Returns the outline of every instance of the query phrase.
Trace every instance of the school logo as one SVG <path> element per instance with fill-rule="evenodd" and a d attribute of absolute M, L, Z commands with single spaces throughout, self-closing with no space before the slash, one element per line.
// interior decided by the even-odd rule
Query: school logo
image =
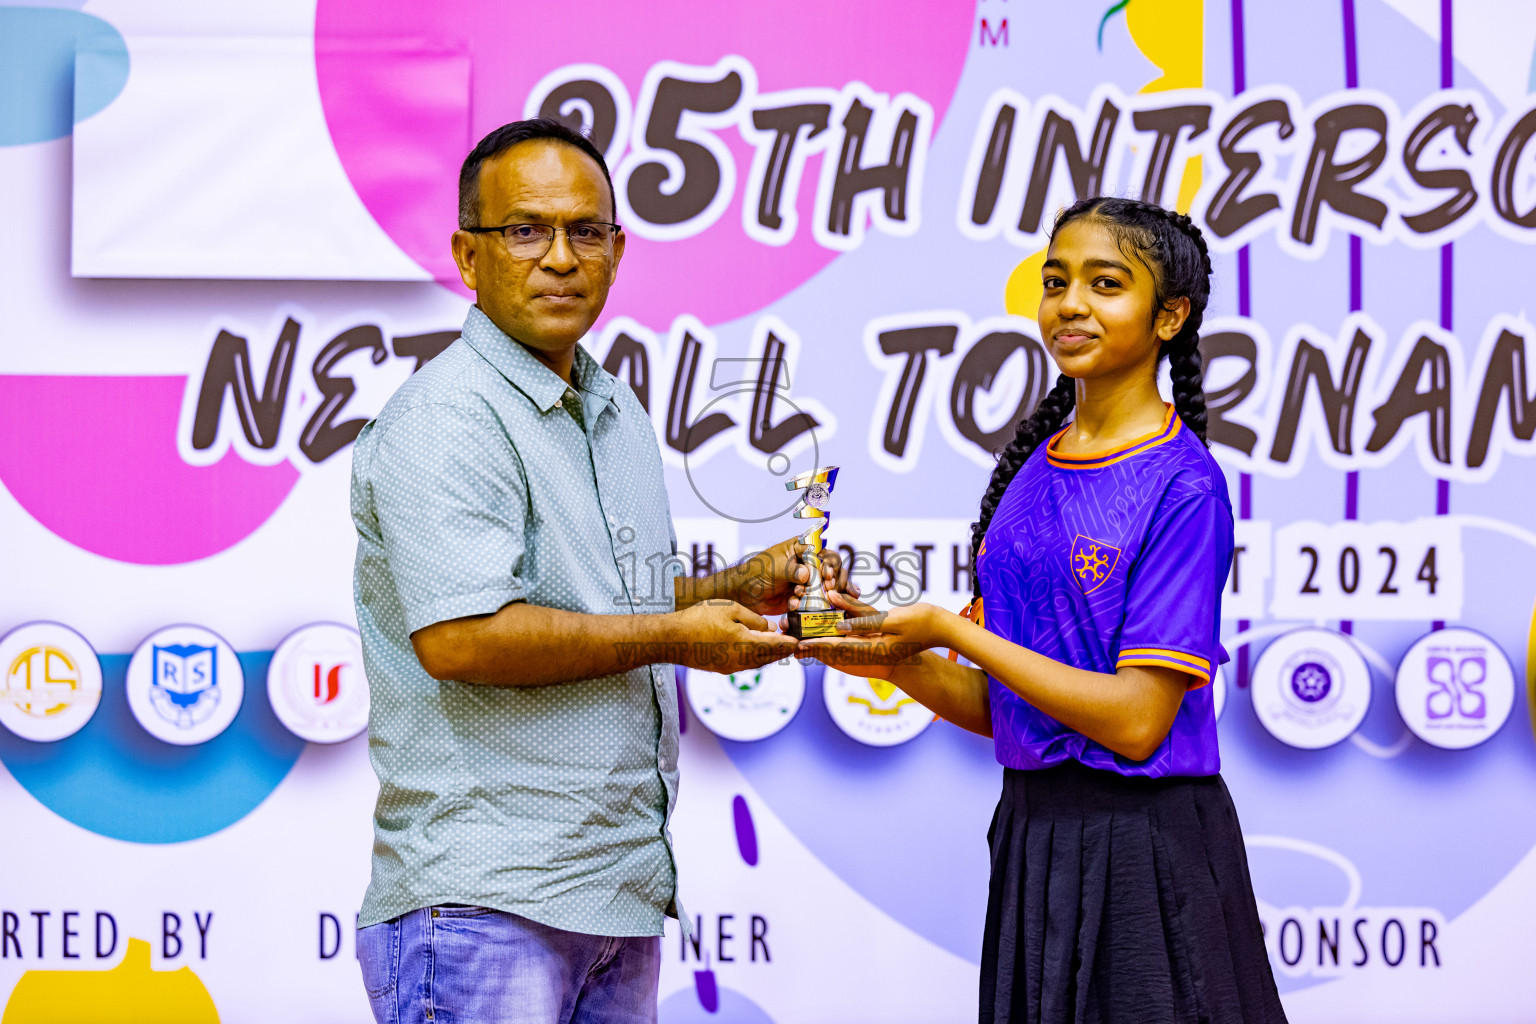
<path fill-rule="evenodd" d="M 909 741 L 925 730 L 934 720 L 933 714 L 887 680 L 850 675 L 829 667 L 824 671 L 823 696 L 829 715 L 842 731 L 857 741 L 873 746 L 893 746 Z"/>
<path fill-rule="evenodd" d="M 154 737 L 177 746 L 203 743 L 223 733 L 238 712 L 244 696 L 243 671 L 233 648 L 217 634 L 198 626 L 180 625 L 163 628 L 141 643 L 130 660 L 126 683 L 129 707 L 140 725 Z"/>
<path fill-rule="evenodd" d="M 360 639 L 356 629 L 336 623 L 317 623 L 300 628 L 280 642 L 270 664 L 267 683 L 269 701 L 276 716 L 294 734 L 307 741 L 317 743 L 338 743 L 355 737 L 367 727 L 370 694 L 364 672 Z"/>
<path fill-rule="evenodd" d="M 1254 708 L 1262 724 L 1274 737 L 1291 746 L 1303 749 L 1320 749 L 1341 742 L 1356 730 L 1368 710 L 1370 698 L 1370 671 L 1359 651 L 1341 634 L 1323 629 L 1303 628 L 1286 633 L 1267 647 L 1255 666 L 1252 684 Z"/>
<path fill-rule="evenodd" d="M 685 681 L 685 693 L 694 715 L 712 732 L 725 739 L 736 741 L 755 741 L 771 736 L 785 728 L 801 708 L 805 690 L 804 668 L 798 660 L 791 658 L 750 671 L 722 674 L 688 670 Z"/>
<path fill-rule="evenodd" d="M 40 621 L 15 628 L 0 640 L 0 723 L 16 735 L 35 742 L 51 742 L 73 735 L 92 718 L 101 700 L 102 674 L 97 654 L 81 635 L 61 624 Z"/>
<path fill-rule="evenodd" d="M 1408 649 L 1397 669 L 1395 691 L 1397 706 L 1405 724 L 1423 741 L 1445 749 L 1464 749 L 1483 743 L 1501 728 L 1513 709 L 1515 690 L 1513 669 L 1503 651 L 1489 637 L 1468 628 L 1452 627 L 1428 633 Z"/>
<path fill-rule="evenodd" d="M 1316 661 L 1302 661 L 1290 674 L 1290 688 L 1295 697 L 1306 705 L 1312 705 L 1325 700 L 1331 691 L 1333 673 L 1325 662 L 1326 658 L 1321 657 Z M 1337 672 L 1337 666 L 1332 667 Z"/>
<path fill-rule="evenodd" d="M 1117 565 L 1122 549 L 1078 534 L 1074 539 L 1071 554 L 1071 570 L 1080 589 L 1086 594 L 1094 591 L 1109 579 Z"/>

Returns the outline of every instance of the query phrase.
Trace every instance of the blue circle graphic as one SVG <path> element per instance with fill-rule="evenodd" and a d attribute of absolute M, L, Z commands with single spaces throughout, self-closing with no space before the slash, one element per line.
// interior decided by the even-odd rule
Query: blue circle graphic
<path fill-rule="evenodd" d="M 0 4 L 0 91 L 7 99 L 0 107 L 0 147 L 49 141 L 70 135 L 74 124 L 106 108 L 122 91 L 129 76 L 130 60 L 125 41 L 115 28 L 102 19 L 86 13 L 49 6 L 26 7 Z"/>
<path fill-rule="evenodd" d="M 210 835 L 242 819 L 271 794 L 296 762 L 306 743 L 288 731 L 271 711 L 263 684 L 272 652 L 253 652 L 238 655 L 248 682 L 243 706 L 229 728 L 207 743 L 184 748 L 164 743 L 145 732 L 132 715 L 127 702 L 125 683 L 130 654 L 101 655 L 103 694 L 96 714 L 77 734 L 53 743 L 32 742 L 0 729 L 0 760 L 21 786 L 53 812 L 83 828 L 111 838 L 149 844 L 182 842 Z"/>

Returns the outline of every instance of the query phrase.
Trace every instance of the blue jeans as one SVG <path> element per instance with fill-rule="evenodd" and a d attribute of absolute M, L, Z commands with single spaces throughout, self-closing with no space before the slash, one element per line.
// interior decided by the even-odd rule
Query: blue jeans
<path fill-rule="evenodd" d="M 377 1024 L 656 1024 L 661 942 L 658 937 L 605 937 L 562 931 L 512 914 L 471 906 L 441 906 L 421 909 L 357 931 L 357 948 L 365 986 Z"/>

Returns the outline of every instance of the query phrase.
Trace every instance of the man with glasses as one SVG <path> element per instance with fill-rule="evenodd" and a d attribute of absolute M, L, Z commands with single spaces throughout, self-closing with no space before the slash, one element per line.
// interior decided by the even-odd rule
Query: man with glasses
<path fill-rule="evenodd" d="M 463 163 L 453 253 L 465 285 L 477 295 L 460 339 L 405 383 L 357 439 L 351 503 L 359 542 L 355 571 L 356 604 L 371 692 L 370 752 L 380 782 L 371 880 L 359 919 L 358 950 L 368 994 L 379 1022 L 471 1021 L 548 1023 L 655 1021 L 662 919 L 677 914 L 675 866 L 667 824 L 676 794 L 679 706 L 671 662 L 728 673 L 782 659 L 797 646 L 764 619 L 793 607 L 808 574 L 791 539 L 750 564 L 698 580 L 677 561 L 660 456 L 651 423 L 638 399 L 578 344 L 601 312 L 626 246 L 603 156 L 585 137 L 550 119 L 507 124 L 482 140 Z"/>

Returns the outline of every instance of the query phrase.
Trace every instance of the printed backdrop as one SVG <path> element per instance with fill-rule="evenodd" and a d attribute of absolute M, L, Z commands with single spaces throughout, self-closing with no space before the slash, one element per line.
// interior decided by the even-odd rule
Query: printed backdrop
<path fill-rule="evenodd" d="M 636 390 L 655 421 L 683 555 L 704 569 L 798 532 L 783 481 L 815 466 L 840 465 L 829 533 L 878 600 L 963 604 L 970 592 L 968 530 L 996 450 L 1054 377 L 1033 322 L 1044 233 L 1054 210 L 1086 193 L 1144 195 L 1191 212 L 1212 241 L 1216 278 L 1204 339 L 1214 447 L 1240 514 L 1237 557 L 1225 602 L 1221 760 L 1241 814 L 1273 964 L 1293 1021 L 1527 1021 L 1536 1002 L 1536 770 L 1526 678 L 1536 561 L 1530 487 L 1536 408 L 1530 299 L 1536 253 L 1536 7 L 1519 0 L 1190 0 L 771 3 L 275 0 L 218 4 L 62 1 L 0 8 L 0 309 L 0 851 L 0 999 L 5 1023 L 115 1018 L 150 1005 L 161 1022 L 368 1020 L 351 928 L 367 877 L 374 782 L 358 727 L 365 687 L 350 639 L 352 533 L 346 506 L 350 442 L 398 384 L 455 338 L 468 301 L 449 260 L 457 165 L 473 140 L 505 121 L 541 112 L 587 126 L 610 160 L 630 248 L 590 351 Z M 973 1020 L 987 869 L 985 835 L 1001 779 L 988 742 L 932 719 L 890 687 L 791 664 L 729 679 L 693 673 L 675 832 L 694 942 L 670 925 L 660 993 L 665 1023 Z"/>

